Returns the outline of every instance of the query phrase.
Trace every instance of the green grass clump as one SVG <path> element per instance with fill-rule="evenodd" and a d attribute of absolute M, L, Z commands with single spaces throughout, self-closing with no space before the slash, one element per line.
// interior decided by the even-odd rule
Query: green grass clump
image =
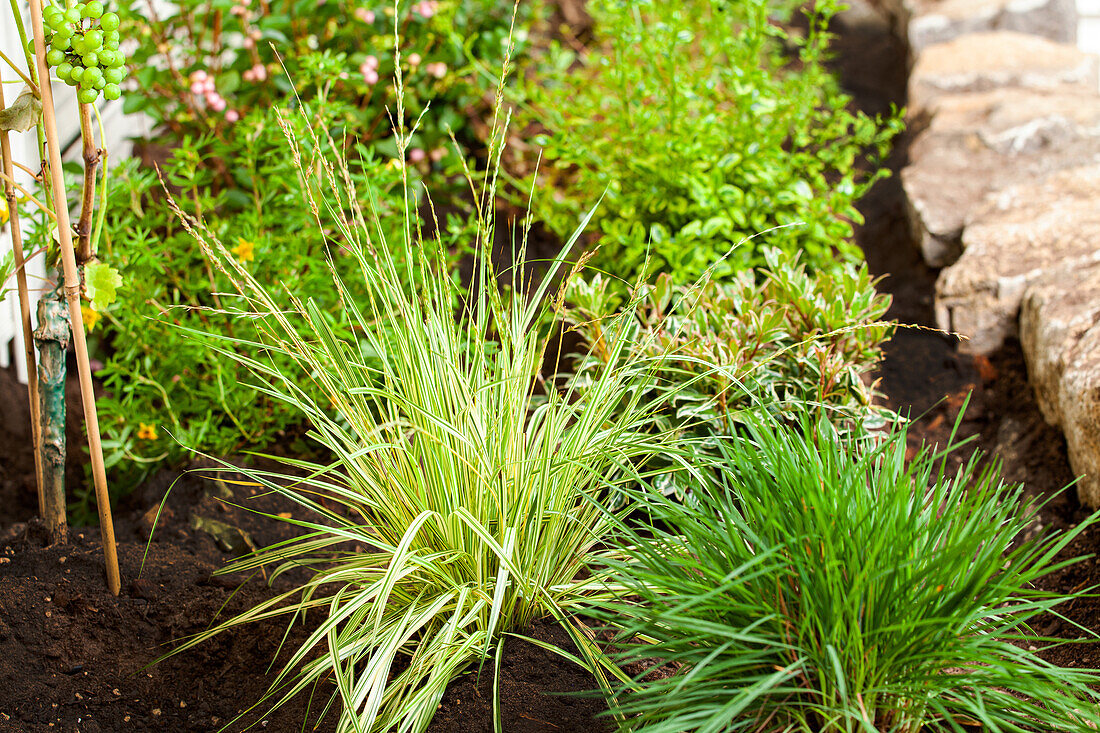
<path fill-rule="evenodd" d="M 620 524 L 622 547 L 630 547 L 631 559 L 615 564 L 615 579 L 627 589 L 625 597 L 600 611 L 633 642 L 623 659 L 662 659 L 682 665 L 670 678 L 624 688 L 621 703 L 625 728 L 657 732 L 710 731 L 875 732 L 962 731 L 965 725 L 988 731 L 1088 731 L 1100 724 L 1095 670 L 1065 669 L 1046 663 L 1029 649 L 1061 642 L 1035 635 L 1027 625 L 1069 598 L 1037 588 L 1037 580 L 1069 563 L 1055 557 L 1092 519 L 1065 534 L 1019 540 L 1035 515 L 1034 506 L 1020 510 L 1021 489 L 1004 486 L 995 469 L 972 457 L 954 477 L 945 474 L 943 456 L 925 450 L 907 462 L 904 430 L 885 437 L 842 438 L 825 423 L 803 422 L 800 430 L 758 420 L 743 437 L 724 442 L 714 482 L 697 486 L 689 502 L 675 502 L 655 492 L 634 492 L 633 503 L 664 529 L 642 531 Z"/>

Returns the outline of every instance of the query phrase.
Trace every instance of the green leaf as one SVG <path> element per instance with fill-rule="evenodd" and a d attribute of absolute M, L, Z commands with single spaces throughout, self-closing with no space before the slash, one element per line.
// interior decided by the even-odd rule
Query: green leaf
<path fill-rule="evenodd" d="M 36 125 L 41 115 L 42 107 L 41 101 L 33 94 L 29 87 L 25 86 L 15 101 L 8 107 L 0 111 L 0 130 L 8 131 L 25 132 Z"/>
<path fill-rule="evenodd" d="M 116 289 L 121 286 L 123 281 L 121 276 L 116 269 L 96 260 L 85 265 L 85 281 L 88 295 L 92 301 L 91 305 L 94 310 L 101 312 L 116 299 Z"/>

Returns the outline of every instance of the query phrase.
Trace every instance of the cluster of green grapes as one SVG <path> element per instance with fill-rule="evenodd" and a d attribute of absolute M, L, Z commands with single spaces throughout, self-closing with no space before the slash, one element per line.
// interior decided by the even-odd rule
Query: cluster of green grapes
<path fill-rule="evenodd" d="M 47 62 L 59 79 L 78 89 L 78 101 L 85 104 L 95 103 L 101 91 L 106 100 L 117 100 L 121 95 L 120 85 L 126 74 L 124 66 L 125 56 L 119 49 L 119 16 L 113 12 L 106 12 L 101 0 L 92 0 L 65 7 L 49 4 L 42 10 L 46 32 Z"/>

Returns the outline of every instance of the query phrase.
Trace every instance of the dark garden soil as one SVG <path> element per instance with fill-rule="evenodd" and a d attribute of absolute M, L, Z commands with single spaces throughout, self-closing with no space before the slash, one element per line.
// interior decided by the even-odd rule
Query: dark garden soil
<path fill-rule="evenodd" d="M 47 547 L 32 517 L 36 511 L 25 391 L 9 370 L 0 372 L 0 732 L 217 731 L 261 697 L 269 685 L 268 665 L 277 653 L 285 628 L 282 624 L 254 625 L 223 634 L 193 650 L 152 665 L 177 640 L 205 629 L 216 616 L 227 617 L 292 586 L 293 577 L 280 578 L 270 589 L 264 579 L 211 575 L 250 542 L 261 547 L 286 538 L 289 526 L 260 517 L 236 505 L 273 513 L 292 511 L 282 500 L 204 478 L 201 473 L 161 473 L 116 508 L 116 529 L 124 583 L 117 599 L 105 591 L 98 529 L 75 530 L 69 543 Z M 1029 387 L 1019 346 L 1011 343 L 991 359 L 976 360 L 958 353 L 954 339 L 933 330 L 902 329 L 889 345 L 879 375 L 887 404 L 916 418 L 909 433 L 914 449 L 923 441 L 944 444 L 967 396 L 972 395 L 959 430 L 983 450 L 1002 459 L 1008 479 L 1024 482 L 1030 495 L 1049 497 L 1071 481 L 1062 435 L 1042 422 Z M 554 655 L 524 641 L 509 640 L 501 673 L 503 713 L 506 731 L 588 732 L 609 729 L 596 715 L 606 709 L 598 699 L 568 694 L 595 688 L 595 680 Z M 931 293 L 936 274 L 921 263 L 906 224 L 897 176 L 877 184 L 862 204 L 867 221 L 857 234 L 874 272 L 883 275 L 882 287 L 895 296 L 891 316 L 904 323 L 933 328 Z M 838 67 L 861 107 L 875 112 L 904 101 L 905 51 L 882 23 L 867 15 L 838 27 Z M 494 674 L 491 663 L 451 684 L 430 731 L 462 733 L 491 730 L 491 684 Z M 231 731 L 258 722 L 257 730 L 296 732 L 308 715 L 313 721 L 332 690 L 317 689 L 313 703 L 303 694 L 270 716 L 262 709 L 247 714 Z M 1047 503 L 1042 524 L 1065 529 L 1084 517 L 1072 489 Z M 1050 588 L 1067 591 L 1092 585 L 1100 576 L 1097 560 L 1089 560 L 1049 577 Z M 1049 653 L 1050 660 L 1063 665 L 1095 666 L 1100 660 L 1094 645 L 1067 645 Z M 1093 629 L 1100 627 L 1100 601 L 1082 598 L 1063 611 L 1076 622 Z M 82 480 L 76 393 L 71 394 L 70 482 Z M 1094 553 L 1100 541 L 1100 528 L 1092 528 L 1074 542 L 1066 556 Z M 563 633 L 544 623 L 529 630 L 528 635 L 568 647 Z M 238 529 L 218 539 L 199 526 L 202 520 L 215 520 Z M 1040 633 L 1075 637 L 1077 630 L 1053 618 Z M 309 632 L 300 624 L 289 632 L 285 648 L 295 648 Z M 896 171 L 904 162 L 905 140 L 900 142 L 891 164 Z M 148 533 L 161 500 L 165 506 L 151 541 Z M 333 731 L 332 716 L 316 730 Z M 575 14 L 583 3 L 562 3 Z"/>

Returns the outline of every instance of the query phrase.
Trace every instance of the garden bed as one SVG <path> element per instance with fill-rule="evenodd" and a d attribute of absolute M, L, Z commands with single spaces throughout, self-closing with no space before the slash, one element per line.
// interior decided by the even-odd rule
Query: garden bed
<path fill-rule="evenodd" d="M 76 529 L 69 543 L 47 547 L 33 522 L 32 462 L 27 435 L 0 432 L 0 662 L 0 731 L 216 730 L 262 696 L 271 680 L 267 670 L 285 631 L 281 624 L 256 625 L 226 632 L 196 649 L 149 667 L 175 640 L 204 630 L 219 611 L 224 617 L 245 610 L 273 593 L 262 579 L 210 575 L 242 550 L 245 535 L 259 547 L 287 538 L 288 526 L 255 515 L 240 506 L 277 514 L 294 509 L 283 500 L 208 480 L 199 473 L 161 472 L 115 511 L 124 589 L 117 599 L 105 590 L 97 529 Z M 948 337 L 928 330 L 902 329 L 886 349 L 886 360 L 879 373 L 888 406 L 918 416 L 909 440 L 945 443 L 967 394 L 973 394 L 960 431 L 976 437 L 975 445 L 1004 460 L 1006 479 L 1024 482 L 1030 495 L 1049 496 L 1071 480 L 1061 434 L 1043 422 L 1027 384 L 1019 346 L 1011 344 L 991 359 L 977 361 L 959 354 Z M 559 657 L 526 642 L 510 640 L 500 678 L 505 731 L 596 731 L 610 726 L 596 716 L 606 708 L 599 698 L 575 694 L 596 688 L 595 680 Z M 894 295 L 891 316 L 911 325 L 933 326 L 931 299 L 934 274 L 922 264 L 906 225 L 900 188 L 895 178 L 879 182 L 861 204 L 868 222 L 857 233 L 874 273 L 889 274 L 882 287 Z M 841 29 L 839 65 L 846 82 L 862 106 L 876 112 L 903 96 L 905 52 L 884 25 L 862 25 Z M 491 731 L 491 661 L 479 676 L 471 672 L 452 684 L 432 724 L 431 731 Z M 0 410 L 16 429 L 26 422 L 25 394 L 9 372 L 0 373 Z M 310 703 L 302 696 L 269 717 L 261 714 L 243 719 L 274 731 L 298 730 Z M 1069 592 L 1094 584 L 1100 576 L 1095 559 L 1050 576 L 1050 589 Z M 1047 504 L 1042 524 L 1064 529 L 1083 517 L 1072 490 Z M 1051 661 L 1067 666 L 1094 666 L 1097 658 L 1093 645 L 1067 645 L 1050 652 Z M 1088 629 L 1100 626 L 1100 602 L 1081 598 L 1063 612 Z M 1063 552 L 1068 557 L 1093 553 L 1100 541 L 1100 528 L 1092 527 Z M 218 521 L 241 531 L 218 542 L 195 518 Z M 529 634 L 566 647 L 568 642 L 556 627 L 536 625 Z M 1076 637 L 1077 630 L 1053 617 L 1040 633 Z M 151 542 L 148 535 L 158 506 L 174 482 Z M 306 632 L 300 625 L 285 640 L 290 647 L 304 640 Z M 906 141 L 900 140 L 892 164 L 895 171 L 902 165 Z M 70 456 L 81 456 L 76 432 L 70 431 Z M 317 691 L 313 718 L 330 693 Z M 70 399 L 71 426 L 79 416 L 78 402 Z M 294 576 L 285 576 L 274 589 L 289 587 Z M 333 730 L 332 718 L 317 730 Z"/>
<path fill-rule="evenodd" d="M 286 539 L 288 525 L 266 520 L 233 504 L 274 513 L 292 509 L 288 502 L 239 488 L 231 499 L 209 493 L 218 485 L 195 474 L 183 474 L 168 496 L 151 543 L 147 543 L 153 510 L 178 474 L 163 473 L 115 515 L 124 588 L 117 599 L 105 589 L 97 529 L 75 530 L 71 543 L 45 547 L 38 529 L 4 516 L 0 572 L 0 676 L 6 692 L 0 711 L 0 731 L 60 730 L 81 732 L 137 730 L 214 731 L 264 694 L 271 679 L 266 672 L 286 628 L 279 624 L 259 625 L 226 634 L 196 650 L 149 667 L 175 640 L 204 630 L 216 615 L 239 613 L 273 594 L 261 577 L 211 576 L 232 555 L 204 530 L 194 528 L 192 517 L 214 519 L 245 531 L 258 546 Z M 598 698 L 552 695 L 595 689 L 595 679 L 531 643 L 514 641 L 506 645 L 502 683 L 502 707 L 507 730 L 601 730 L 592 717 L 606 708 Z M 479 679 L 473 673 L 452 684 L 430 731 L 491 731 L 491 662 Z M 295 731 L 308 713 L 308 699 L 300 699 L 271 715 L 247 716 L 240 725 L 267 720 L 260 730 Z M 566 636 L 551 625 L 538 625 L 529 632 L 536 638 L 566 646 Z M 305 627 L 298 625 L 286 641 L 291 647 L 305 639 Z M 293 576 L 276 583 L 275 590 L 288 588 Z M 332 690 L 318 690 L 321 705 Z M 331 719 L 317 730 L 334 730 Z"/>

